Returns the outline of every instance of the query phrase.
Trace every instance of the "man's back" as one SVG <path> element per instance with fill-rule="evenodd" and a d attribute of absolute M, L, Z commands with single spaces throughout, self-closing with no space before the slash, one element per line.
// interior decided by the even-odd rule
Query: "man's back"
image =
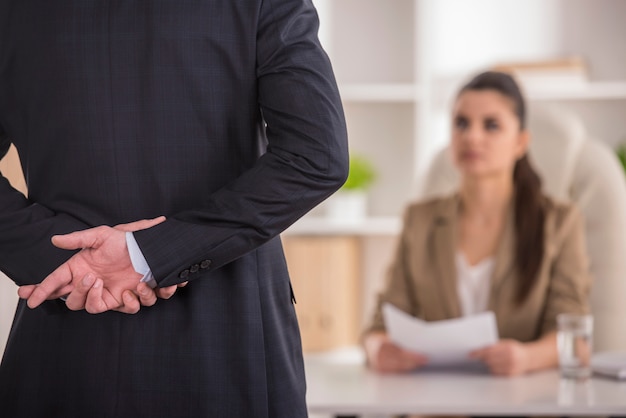
<path fill-rule="evenodd" d="M 160 286 L 191 281 L 172 298 L 129 317 L 112 311 L 97 316 L 66 310 L 60 301 L 48 302 L 46 309 L 30 310 L 21 302 L 0 371 L 0 403 L 8 416 L 117 416 L 306 417 L 301 350 L 289 279 L 277 234 L 342 184 L 346 165 L 345 128 L 339 98 L 327 58 L 316 40 L 317 19 L 309 1 L 173 1 L 65 2 L 63 6 L 45 1 L 3 1 L 0 9 L 0 94 L 0 145 L 13 141 L 20 154 L 29 186 L 29 201 L 4 185 L 0 188 L 1 214 L 0 269 L 20 285 L 38 282 L 73 253 L 52 248 L 50 235 L 165 215 L 166 222 L 134 235 Z"/>

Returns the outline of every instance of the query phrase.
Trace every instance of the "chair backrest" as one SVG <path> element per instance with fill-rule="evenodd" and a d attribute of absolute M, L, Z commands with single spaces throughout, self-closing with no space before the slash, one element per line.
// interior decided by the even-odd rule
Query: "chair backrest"
<path fill-rule="evenodd" d="M 593 283 L 590 302 L 595 324 L 594 345 L 596 351 L 617 350 L 626 350 L 626 177 L 617 157 L 606 143 L 589 138 L 582 122 L 577 116 L 558 107 L 536 106 L 529 110 L 528 126 L 532 136 L 529 157 L 542 178 L 545 193 L 560 200 L 571 201 L 578 205 L 585 219 L 585 229 Z M 438 152 L 433 159 L 422 183 L 419 198 L 425 198 L 452 193 L 458 185 L 458 175 L 451 161 L 447 147 Z"/>

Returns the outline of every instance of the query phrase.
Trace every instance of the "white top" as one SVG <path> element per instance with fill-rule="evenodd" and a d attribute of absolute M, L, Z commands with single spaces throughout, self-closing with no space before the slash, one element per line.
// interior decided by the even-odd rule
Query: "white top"
<path fill-rule="evenodd" d="M 461 308 L 462 314 L 466 316 L 486 311 L 487 309 L 490 287 L 490 280 L 493 270 L 495 261 L 493 257 L 486 258 L 475 265 L 470 265 L 461 251 L 457 251 L 456 256 L 457 280 L 457 292 Z"/>

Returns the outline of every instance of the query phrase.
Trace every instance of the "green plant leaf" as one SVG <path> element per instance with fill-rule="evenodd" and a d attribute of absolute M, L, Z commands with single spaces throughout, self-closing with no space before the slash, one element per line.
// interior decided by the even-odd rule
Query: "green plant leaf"
<path fill-rule="evenodd" d="M 620 144 L 616 150 L 616 153 L 625 172 L 626 172 L 626 144 Z"/>
<path fill-rule="evenodd" d="M 365 190 L 375 181 L 377 173 L 372 163 L 364 157 L 359 155 L 350 155 L 349 172 L 347 180 L 341 189 L 348 190 Z"/>

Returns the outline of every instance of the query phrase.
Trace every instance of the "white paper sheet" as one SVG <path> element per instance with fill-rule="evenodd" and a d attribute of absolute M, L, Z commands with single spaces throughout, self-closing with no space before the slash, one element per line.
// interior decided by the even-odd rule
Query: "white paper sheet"
<path fill-rule="evenodd" d="M 607 351 L 593 354 L 591 361 L 592 370 L 597 373 L 602 375 L 611 377 L 622 380 L 626 380 L 626 351 Z"/>
<path fill-rule="evenodd" d="M 495 316 L 491 311 L 454 319 L 429 322 L 418 319 L 402 311 L 390 304 L 384 304 L 383 309 L 383 314 L 387 331 L 392 341 L 402 348 L 423 354 L 427 356 L 431 365 L 444 365 L 468 363 L 473 362 L 468 356 L 471 351 L 491 345 L 498 341 L 498 334 Z"/>

